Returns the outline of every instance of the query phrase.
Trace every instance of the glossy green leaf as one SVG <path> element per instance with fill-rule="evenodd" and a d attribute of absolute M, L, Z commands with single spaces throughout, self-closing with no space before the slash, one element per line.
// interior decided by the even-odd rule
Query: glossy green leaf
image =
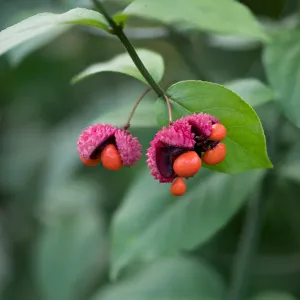
<path fill-rule="evenodd" d="M 255 107 L 266 103 L 274 98 L 274 94 L 272 90 L 266 85 L 260 81 L 256 79 L 252 78 L 248 78 L 246 79 L 240 79 L 229 82 L 224 84 L 225 87 L 231 90 L 237 94 L 250 105 Z"/>
<path fill-rule="evenodd" d="M 97 207 L 97 202 L 99 197 L 94 186 L 88 182 L 82 181 L 76 182 L 64 182 L 60 185 L 53 186 L 48 192 L 44 199 L 42 220 L 44 223 L 44 227 L 39 236 L 33 261 L 36 280 L 42 298 L 46 300 L 71 300 L 82 299 L 78 296 L 83 293 L 87 283 L 94 277 L 99 276 L 104 262 L 106 246 L 104 231 L 104 226 L 101 221 Z"/>
<path fill-rule="evenodd" d="M 104 30 L 108 31 L 108 26 L 103 16 L 98 12 L 82 8 L 76 8 L 62 14 L 44 13 L 35 15 L 1 31 L 0 34 L 0 55 L 8 51 L 18 45 L 26 41 L 41 35 L 44 35 L 56 28 L 62 26 L 67 26 L 71 24 L 76 24 L 92 26 L 100 28 Z"/>
<path fill-rule="evenodd" d="M 132 185 L 124 199 L 122 205 L 114 216 L 112 227 L 112 277 L 115 278 L 122 269 L 133 262 L 154 260 L 158 257 L 174 255 L 183 250 L 191 250 L 204 243 L 223 227 L 258 185 L 264 173 L 264 169 L 247 172 L 237 175 L 229 175 L 217 173 L 213 173 L 208 170 L 202 169 L 188 184 L 188 193 L 179 199 L 169 194 L 170 185 L 160 184 L 149 175 L 147 170 L 139 175 L 137 180 Z"/>
<path fill-rule="evenodd" d="M 263 292 L 252 298 L 250 299 L 253 300 L 295 300 L 297 299 L 293 296 L 284 292 L 276 291 L 272 291 L 268 292 Z"/>
<path fill-rule="evenodd" d="M 111 60 L 103 63 L 94 64 L 76 76 L 72 79 L 72 83 L 75 83 L 97 73 L 109 71 L 113 72 L 117 72 L 129 75 L 147 84 L 147 82 L 142 75 L 133 62 L 131 58 L 128 53 L 124 53 L 117 56 Z M 162 79 L 164 72 L 164 65 L 163 58 L 158 54 L 152 51 L 144 49 L 136 49 L 137 53 L 140 58 L 149 72 L 156 82 L 158 82 Z"/>
<path fill-rule="evenodd" d="M 113 285 L 99 292 L 92 300 L 117 300 L 121 299 L 140 300 L 195 300 L 199 299 L 208 300 L 220 300 L 224 297 L 225 291 L 225 287 L 220 277 L 206 262 L 199 260 L 178 257 L 172 258 L 161 259 L 145 267 L 140 271 L 120 282 L 119 284 Z"/>
<path fill-rule="evenodd" d="M 231 34 L 247 36 L 266 42 L 268 38 L 259 25 L 255 18 L 247 7 L 236 1 L 212 0 L 176 0 L 176 6 L 173 0 L 135 0 L 121 13 L 115 16 L 115 20 L 122 22 L 126 21 L 129 16 L 135 16 L 150 19 L 169 24 L 181 26 L 186 25 L 193 28 L 213 32 L 227 34 Z"/>
<path fill-rule="evenodd" d="M 232 174 L 256 168 L 270 168 L 272 165 L 267 154 L 265 136 L 259 119 L 254 110 L 236 94 L 220 85 L 201 81 L 183 81 L 173 85 L 168 89 L 167 93 L 170 99 L 173 111 L 174 119 L 196 112 L 197 113 L 201 112 L 208 113 L 218 118 L 227 129 L 227 137 L 223 142 L 226 144 L 227 152 L 225 160 L 216 166 L 205 166 L 216 171 Z M 157 104 L 157 118 L 159 125 L 164 125 L 168 123 L 167 109 L 165 103 L 162 99 L 158 99 Z"/>
<path fill-rule="evenodd" d="M 295 31 L 289 33 L 285 32 L 276 36 L 272 44 L 268 45 L 264 54 L 264 62 L 270 83 L 276 93 L 277 98 L 286 116 L 298 127 L 300 127 L 300 104 L 299 100 L 300 94 L 299 78 L 300 70 L 300 31 Z"/>

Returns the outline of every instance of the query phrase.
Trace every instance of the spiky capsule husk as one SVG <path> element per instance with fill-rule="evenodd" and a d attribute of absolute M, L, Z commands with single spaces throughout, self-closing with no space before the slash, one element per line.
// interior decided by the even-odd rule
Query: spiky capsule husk
<path fill-rule="evenodd" d="M 209 114 L 199 113 L 180 118 L 167 127 L 163 127 L 160 131 L 158 131 L 154 138 L 150 143 L 147 153 L 147 162 L 152 176 L 160 182 L 172 182 L 177 176 L 173 169 L 173 162 L 181 154 L 194 149 L 201 149 L 201 146 L 207 147 L 207 143 L 212 129 L 212 125 L 219 122 L 219 120 Z"/>
<path fill-rule="evenodd" d="M 142 147 L 137 138 L 132 136 L 129 132 L 123 129 L 117 128 L 111 125 L 107 124 L 96 124 L 91 126 L 90 126 L 83 130 L 77 142 L 78 152 L 81 157 L 85 159 L 94 159 L 99 156 L 104 147 L 108 144 L 114 144 L 117 148 L 121 158 L 124 166 L 129 167 L 135 164 L 140 158 L 142 154 Z"/>

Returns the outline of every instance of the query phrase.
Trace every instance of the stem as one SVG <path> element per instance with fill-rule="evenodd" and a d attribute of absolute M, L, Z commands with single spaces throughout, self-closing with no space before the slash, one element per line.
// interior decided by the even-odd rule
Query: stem
<path fill-rule="evenodd" d="M 246 218 L 244 226 L 242 230 L 241 236 L 233 268 L 232 282 L 229 291 L 227 300 L 243 300 L 245 296 L 251 275 L 252 272 L 253 260 L 255 256 L 258 244 L 259 239 L 259 235 L 262 218 L 262 213 L 264 205 L 263 197 L 265 196 L 261 188 L 248 205 Z M 262 184 L 266 183 L 264 179 Z"/>
<path fill-rule="evenodd" d="M 165 97 L 164 92 L 161 88 L 155 81 L 148 71 L 139 57 L 136 52 L 130 41 L 129 41 L 127 37 L 124 33 L 122 27 L 116 23 L 115 22 L 108 14 L 104 8 L 101 2 L 97 1 L 98 0 L 93 0 L 94 4 L 97 8 L 103 15 L 111 27 L 113 32 L 119 39 L 122 43 L 136 66 L 140 72 L 158 96 L 163 98 Z"/>
<path fill-rule="evenodd" d="M 169 117 L 169 124 L 172 124 L 173 121 L 172 112 L 171 104 L 169 98 L 166 96 L 164 96 L 164 98 L 167 104 Z"/>
<path fill-rule="evenodd" d="M 151 91 L 153 89 L 149 87 L 149 88 L 146 89 L 139 98 L 135 104 L 131 112 L 125 125 L 123 126 L 124 130 L 126 130 L 130 127 L 130 123 L 133 116 L 138 106 L 147 93 Z"/>

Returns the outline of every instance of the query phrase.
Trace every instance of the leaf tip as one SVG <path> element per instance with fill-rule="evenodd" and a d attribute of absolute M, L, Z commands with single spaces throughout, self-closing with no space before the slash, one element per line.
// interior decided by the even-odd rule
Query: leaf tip
<path fill-rule="evenodd" d="M 74 76 L 72 79 L 71 77 L 70 83 L 71 85 L 75 85 L 76 84 L 80 81 L 82 80 L 81 76 L 78 75 Z"/>

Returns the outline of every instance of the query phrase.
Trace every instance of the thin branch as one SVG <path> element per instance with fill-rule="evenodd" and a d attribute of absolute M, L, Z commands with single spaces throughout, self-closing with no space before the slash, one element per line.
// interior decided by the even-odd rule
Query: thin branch
<path fill-rule="evenodd" d="M 139 57 L 136 52 L 130 41 L 129 41 L 127 37 L 124 33 L 122 26 L 118 25 L 109 15 L 104 8 L 101 2 L 97 1 L 98 0 L 93 0 L 93 2 L 96 7 L 103 15 L 111 27 L 112 31 L 113 34 L 117 36 L 124 46 L 132 59 L 134 63 L 140 72 L 149 84 L 159 97 L 164 98 L 165 96 L 164 92 L 161 88 L 155 81 L 148 71 Z"/>
<path fill-rule="evenodd" d="M 133 116 L 138 106 L 147 93 L 151 91 L 153 89 L 149 87 L 149 88 L 146 89 L 139 98 L 135 104 L 131 112 L 125 125 L 123 126 L 124 130 L 126 130 L 130 127 L 130 123 Z"/>

